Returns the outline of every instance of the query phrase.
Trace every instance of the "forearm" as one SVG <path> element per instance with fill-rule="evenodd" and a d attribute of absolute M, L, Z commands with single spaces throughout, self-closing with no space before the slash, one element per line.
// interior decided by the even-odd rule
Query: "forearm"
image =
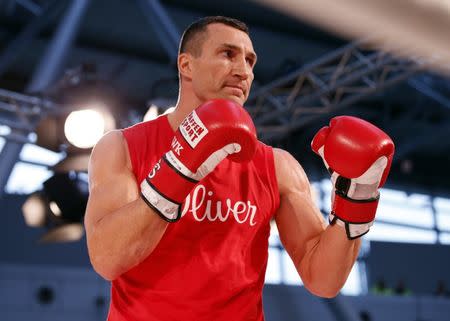
<path fill-rule="evenodd" d="M 305 255 L 297 267 L 302 277 L 306 287 L 312 292 L 320 296 L 331 297 L 337 295 L 339 291 L 345 283 L 357 257 L 361 243 L 361 239 L 349 240 L 346 235 L 345 231 L 342 227 L 335 225 L 329 225 L 320 235 L 308 242 L 307 249 Z"/>
<path fill-rule="evenodd" d="M 93 224 L 87 234 L 88 248 L 91 261 L 94 268 L 97 272 L 105 278 L 111 280 L 117 277 L 142 261 L 152 252 L 159 242 L 163 235 L 168 224 L 149 208 L 141 198 L 138 199 L 105 216 Z"/>

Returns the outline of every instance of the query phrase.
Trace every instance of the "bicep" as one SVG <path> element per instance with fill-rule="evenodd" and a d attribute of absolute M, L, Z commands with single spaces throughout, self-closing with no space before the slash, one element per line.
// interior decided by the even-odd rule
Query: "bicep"
<path fill-rule="evenodd" d="M 85 224 L 87 232 L 98 222 L 111 213 L 125 205 L 135 200 L 139 197 L 139 189 L 135 178 L 130 168 L 128 153 L 124 139 L 120 132 L 111 132 L 103 137 L 95 147 L 90 158 L 89 169 L 89 185 L 90 193 L 85 216 Z"/>
<path fill-rule="evenodd" d="M 278 150 L 275 157 L 276 167 L 276 171 L 280 194 L 280 205 L 275 216 L 276 223 L 281 241 L 286 250 L 295 263 L 299 263 L 309 248 L 318 242 L 321 234 L 325 229 L 325 222 L 321 213 L 315 204 L 311 194 L 310 184 L 303 169 L 300 165 L 291 155 L 284 151 Z"/>

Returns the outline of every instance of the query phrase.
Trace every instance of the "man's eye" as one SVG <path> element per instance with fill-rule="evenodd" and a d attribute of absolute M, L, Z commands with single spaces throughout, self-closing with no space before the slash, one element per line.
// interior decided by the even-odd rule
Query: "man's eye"
<path fill-rule="evenodd" d="M 232 53 L 233 54 L 231 50 L 225 50 L 224 53 L 225 56 L 228 57 L 232 57 Z"/>

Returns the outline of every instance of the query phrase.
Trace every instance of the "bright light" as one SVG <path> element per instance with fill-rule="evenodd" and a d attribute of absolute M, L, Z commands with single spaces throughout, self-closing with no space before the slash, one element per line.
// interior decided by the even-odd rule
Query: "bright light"
<path fill-rule="evenodd" d="M 70 143 L 79 148 L 89 148 L 93 147 L 105 132 L 105 120 L 101 113 L 95 110 L 89 109 L 74 111 L 67 118 L 64 127 L 64 131 L 67 139 Z"/>
<path fill-rule="evenodd" d="M 350 273 L 344 286 L 341 291 L 343 295 L 354 295 L 352 296 L 360 295 L 362 292 L 362 288 L 360 275 L 361 273 L 360 269 L 360 265 L 357 261 L 352 268 L 351 272 Z"/>
<path fill-rule="evenodd" d="M 57 153 L 39 146 L 31 144 L 25 144 L 20 154 L 20 159 L 24 161 L 28 161 L 45 164 L 45 165 L 52 166 L 59 162 L 65 157 L 64 153 Z"/>
<path fill-rule="evenodd" d="M 277 284 L 281 283 L 282 279 L 279 261 L 280 263 L 280 256 L 281 254 L 279 250 L 275 248 L 269 248 L 268 253 L 268 262 L 266 270 L 265 281 L 265 283 L 272 284 Z"/>
<path fill-rule="evenodd" d="M 48 168 L 41 166 L 37 166 L 21 162 L 17 162 L 14 167 L 7 184 L 5 189 L 7 193 L 12 194 L 29 194 L 34 192 L 42 187 L 42 182 L 50 178 L 53 174 Z"/>
<path fill-rule="evenodd" d="M 41 197 L 37 194 L 32 194 L 26 201 L 22 206 L 22 210 L 24 217 L 25 222 L 28 226 L 33 227 L 39 227 L 44 225 L 46 217 L 46 207 L 44 202 Z"/>
<path fill-rule="evenodd" d="M 174 111 L 175 109 L 175 107 L 169 107 L 164 113 L 164 114 L 168 114 Z"/>
<path fill-rule="evenodd" d="M 0 137 L 0 152 L 2 150 L 5 143 L 5 139 L 2 137 Z"/>
<path fill-rule="evenodd" d="M 365 238 L 369 240 L 389 242 L 417 243 L 430 243 L 428 244 L 436 243 L 437 237 L 437 233 L 432 229 L 421 229 L 408 227 L 398 226 L 393 225 L 375 221 L 375 222 L 370 231 L 365 237 Z"/>
<path fill-rule="evenodd" d="M 11 132 L 11 131 L 10 127 L 4 125 L 0 125 L 0 135 L 5 136 L 10 134 Z"/>
<path fill-rule="evenodd" d="M 143 121 L 149 121 L 154 119 L 158 117 L 158 107 L 156 105 L 152 104 L 149 108 L 148 110 L 144 116 Z"/>
<path fill-rule="evenodd" d="M 49 204 L 49 206 L 54 215 L 59 217 L 60 215 L 61 217 L 61 210 L 57 204 L 53 201 L 52 200 Z"/>

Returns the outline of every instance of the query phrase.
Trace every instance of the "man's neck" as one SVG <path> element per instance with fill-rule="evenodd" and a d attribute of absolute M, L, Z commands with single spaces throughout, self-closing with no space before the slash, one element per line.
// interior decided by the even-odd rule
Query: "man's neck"
<path fill-rule="evenodd" d="M 174 111 L 168 114 L 168 120 L 171 127 L 174 131 L 176 131 L 184 118 L 185 118 L 187 114 L 183 116 L 180 112 L 177 111 L 177 107 L 178 108 L 177 106 Z"/>
<path fill-rule="evenodd" d="M 174 111 L 168 114 L 168 120 L 170 125 L 174 131 L 176 131 L 183 120 L 186 116 L 201 104 L 202 103 L 196 100 L 194 102 L 193 99 L 187 100 L 189 99 L 183 99 L 183 97 L 180 97 L 175 107 Z"/>

